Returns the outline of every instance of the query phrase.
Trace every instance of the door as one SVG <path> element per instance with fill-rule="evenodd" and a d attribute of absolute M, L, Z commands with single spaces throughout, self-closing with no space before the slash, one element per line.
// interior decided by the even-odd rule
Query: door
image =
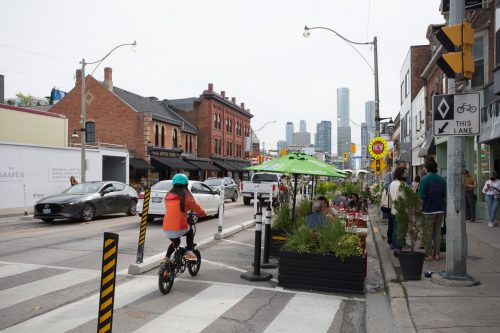
<path fill-rule="evenodd" d="M 218 198 L 217 197 L 211 189 L 206 184 L 200 183 L 202 192 L 204 196 L 205 197 L 206 197 L 207 206 L 209 207 L 211 214 L 216 214 L 218 210 L 219 202 Z"/>
<path fill-rule="evenodd" d="M 111 194 L 116 197 L 116 204 L 115 211 L 118 212 L 123 212 L 128 210 L 129 203 L 131 198 L 127 192 L 126 189 L 126 185 L 124 184 L 119 183 L 115 183 L 113 184 L 114 192 Z"/>
<path fill-rule="evenodd" d="M 209 202 L 206 200 L 208 199 L 202 188 L 202 184 L 197 182 L 198 183 L 193 183 L 191 187 L 191 191 L 195 199 L 198 203 L 206 212 L 207 213 L 209 213 Z"/>
<path fill-rule="evenodd" d="M 97 201 L 101 202 L 102 210 L 101 214 L 106 214 L 113 213 L 116 211 L 116 207 L 118 204 L 116 195 L 114 195 L 114 188 L 112 183 L 107 183 L 100 191 L 100 199 Z"/>

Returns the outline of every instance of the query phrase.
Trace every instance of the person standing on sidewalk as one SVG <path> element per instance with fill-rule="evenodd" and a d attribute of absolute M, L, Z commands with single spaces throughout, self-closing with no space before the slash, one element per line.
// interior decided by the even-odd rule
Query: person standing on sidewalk
<path fill-rule="evenodd" d="M 472 222 L 476 221 L 475 220 L 475 207 L 476 197 L 474 193 L 474 192 L 476 185 L 474 178 L 469 172 L 470 171 L 466 170 L 464 172 L 464 186 L 465 190 L 466 208 L 466 220 L 470 220 Z"/>
<path fill-rule="evenodd" d="M 424 231 L 427 233 L 427 239 L 430 241 L 425 245 L 426 249 L 426 255 L 425 260 L 428 261 L 440 259 L 441 241 L 441 230 L 444 214 L 446 208 L 445 204 L 446 200 L 446 182 L 442 177 L 437 174 L 437 163 L 432 158 L 424 164 L 428 174 L 421 179 L 418 193 L 423 202 L 422 207 L 422 211 L 426 220 L 426 227 Z"/>
<path fill-rule="evenodd" d="M 391 214 L 390 219 L 392 219 L 393 223 L 392 237 L 392 241 L 391 248 L 394 249 L 394 255 L 398 256 L 401 249 L 402 248 L 398 241 L 397 232 L 397 222 L 396 217 L 397 211 L 395 207 L 395 201 L 403 194 L 400 189 L 400 185 L 406 183 L 405 172 L 405 168 L 401 167 L 397 167 L 393 174 L 394 179 L 391 183 L 389 187 L 389 194 L 392 200 Z"/>
<path fill-rule="evenodd" d="M 486 181 L 482 191 L 485 195 L 485 200 L 487 204 L 488 212 L 488 227 L 492 227 L 496 226 L 495 219 L 496 212 L 498 205 L 499 199 L 497 199 L 500 195 L 500 180 L 497 179 L 497 174 L 495 170 L 490 173 L 490 178 Z"/>

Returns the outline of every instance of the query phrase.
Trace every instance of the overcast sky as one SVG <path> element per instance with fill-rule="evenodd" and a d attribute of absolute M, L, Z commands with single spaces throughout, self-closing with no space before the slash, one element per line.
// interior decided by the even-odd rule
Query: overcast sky
<path fill-rule="evenodd" d="M 350 114 L 353 122 L 364 122 L 364 102 L 375 99 L 373 73 L 360 56 L 348 45 L 334 34 L 323 30 L 313 30 L 309 39 L 302 36 L 304 25 L 328 27 L 354 41 L 372 41 L 374 36 L 378 36 L 379 52 L 380 112 L 382 117 L 395 116 L 399 110 L 399 72 L 410 45 L 429 44 L 425 36 L 428 25 L 445 22 L 439 11 L 440 0 L 301 0 L 194 0 L 172 1 L 89 0 L 81 2 L 62 0 L 17 0 L 3 1 L 0 25 L 0 73 L 5 76 L 5 96 L 12 97 L 19 92 L 38 97 L 48 96 L 53 86 L 67 92 L 74 87 L 74 74 L 82 57 L 91 62 L 101 58 L 116 45 L 137 40 L 138 49 L 135 54 L 127 47 L 115 51 L 96 71 L 94 76 L 102 81 L 104 66 L 112 67 L 114 85 L 141 95 L 168 99 L 198 96 L 212 82 L 216 91 L 226 90 L 226 96 L 236 97 L 237 103 L 244 102 L 254 116 L 252 126 L 256 129 L 268 121 L 277 120 L 276 124 L 269 124 L 257 134 L 268 148 L 276 146 L 276 141 L 285 138 L 285 122 L 293 121 L 298 132 L 299 119 L 305 119 L 312 139 L 318 122 L 330 119 L 336 129 L 336 88 L 350 87 Z M 373 49 L 361 45 L 358 50 L 373 64 Z M 352 140 L 360 143 L 360 129 L 353 125 Z M 336 151 L 336 133 L 334 129 L 332 150 Z M 94 67 L 88 66 L 87 73 L 91 73 Z"/>

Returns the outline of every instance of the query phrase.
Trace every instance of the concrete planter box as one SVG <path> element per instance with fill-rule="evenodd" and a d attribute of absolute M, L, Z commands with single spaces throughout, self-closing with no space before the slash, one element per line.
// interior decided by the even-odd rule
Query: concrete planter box
<path fill-rule="evenodd" d="M 347 258 L 343 261 L 339 258 L 333 255 L 326 255 L 314 253 L 298 253 L 281 250 L 279 254 L 279 261 L 278 280 L 281 287 L 289 288 L 333 292 L 356 293 L 364 293 L 364 284 L 366 265 L 366 254 L 361 256 Z"/>

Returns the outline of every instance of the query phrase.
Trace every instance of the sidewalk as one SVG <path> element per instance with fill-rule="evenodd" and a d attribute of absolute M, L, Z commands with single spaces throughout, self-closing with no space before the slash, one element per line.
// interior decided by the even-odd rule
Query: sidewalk
<path fill-rule="evenodd" d="M 467 287 L 446 287 L 433 283 L 430 279 L 423 276 L 421 281 L 402 281 L 398 259 L 395 258 L 386 241 L 387 220 L 382 220 L 381 214 L 376 207 L 370 207 L 370 220 L 380 263 L 388 294 L 392 313 L 397 332 L 500 332 L 500 227 L 489 228 L 485 222 L 467 223 L 468 246 L 467 267 L 467 273 L 480 282 L 479 286 Z M 442 260 L 436 261 L 424 262 L 423 272 L 429 271 L 438 272 L 446 270 L 446 254 L 442 252 Z"/>
<path fill-rule="evenodd" d="M 25 215 L 25 208 L 23 207 L 16 207 L 14 208 L 1 208 L 0 211 L 0 218 L 10 217 L 23 216 Z M 28 206 L 27 208 L 26 206 L 27 214 L 28 215 L 33 215 L 33 206 Z"/>

